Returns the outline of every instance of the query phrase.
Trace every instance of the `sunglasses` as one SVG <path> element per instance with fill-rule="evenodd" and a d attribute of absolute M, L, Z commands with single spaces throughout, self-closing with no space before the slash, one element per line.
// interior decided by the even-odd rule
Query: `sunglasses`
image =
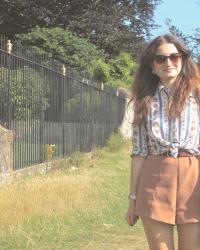
<path fill-rule="evenodd" d="M 178 64 L 178 63 L 182 57 L 183 56 L 179 53 L 173 53 L 168 56 L 162 55 L 156 55 L 153 60 L 158 64 L 160 64 L 160 65 L 165 63 L 168 58 L 169 58 L 170 61 L 174 64 Z"/>

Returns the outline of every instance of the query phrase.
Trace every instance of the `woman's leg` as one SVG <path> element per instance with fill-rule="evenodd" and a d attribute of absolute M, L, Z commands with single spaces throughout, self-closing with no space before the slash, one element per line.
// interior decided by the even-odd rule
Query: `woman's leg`
<path fill-rule="evenodd" d="M 173 225 L 156 221 L 149 218 L 145 218 L 143 217 L 141 218 L 145 232 L 148 242 L 150 250 L 174 250 L 173 230 Z"/>
<path fill-rule="evenodd" d="M 178 237 L 178 249 L 181 250 L 190 250 L 188 249 L 195 250 L 200 250 L 200 223 L 189 223 L 187 224 L 181 224 L 177 225 Z"/>

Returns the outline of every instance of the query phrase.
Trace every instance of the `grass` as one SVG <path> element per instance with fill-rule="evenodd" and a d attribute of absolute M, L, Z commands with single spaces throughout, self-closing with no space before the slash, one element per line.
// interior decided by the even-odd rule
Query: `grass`
<path fill-rule="evenodd" d="M 143 230 L 140 221 L 133 227 L 129 227 L 124 218 L 128 203 L 127 196 L 129 189 L 130 159 L 129 155 L 130 151 L 130 143 L 126 143 L 121 142 L 121 148 L 113 149 L 113 145 L 109 145 L 108 149 L 102 150 L 94 149 L 92 153 L 81 157 L 81 161 L 77 161 L 70 160 L 77 166 L 64 167 L 60 170 L 44 176 L 37 176 L 19 180 L 12 184 L 1 188 L 0 193 L 0 249 L 5 250 L 21 250 L 25 249 L 32 250 L 56 250 L 75 249 L 79 250 L 123 249 L 144 250 L 148 249 Z"/>

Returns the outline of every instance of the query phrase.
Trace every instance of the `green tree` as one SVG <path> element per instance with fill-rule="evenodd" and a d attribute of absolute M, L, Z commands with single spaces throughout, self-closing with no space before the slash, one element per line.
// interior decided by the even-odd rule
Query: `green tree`
<path fill-rule="evenodd" d="M 197 28 L 195 31 L 194 35 L 190 36 L 190 39 L 193 41 L 191 42 L 193 46 L 192 48 L 192 51 L 200 67 L 200 28 Z"/>
<path fill-rule="evenodd" d="M 135 73 L 137 68 L 137 64 L 132 58 L 129 54 L 122 52 L 116 59 L 112 59 L 110 60 L 111 68 L 111 85 L 115 87 L 123 87 L 128 88 L 131 86 L 133 79 L 133 77 Z"/>
<path fill-rule="evenodd" d="M 89 43 L 86 39 L 80 38 L 72 34 L 71 32 L 63 30 L 62 28 L 41 28 L 37 27 L 29 33 L 22 34 L 16 36 L 17 39 L 21 44 L 31 46 L 36 48 L 39 52 L 43 52 L 47 53 L 49 57 L 55 59 L 71 68 L 75 69 L 79 71 L 87 70 L 89 65 L 91 61 L 96 60 L 99 58 L 103 58 L 104 54 L 102 50 L 98 50 L 93 44 Z"/>
<path fill-rule="evenodd" d="M 89 70 L 90 74 L 95 80 L 96 81 L 100 83 L 109 83 L 110 79 L 111 70 L 111 66 L 110 64 L 105 62 L 105 60 L 100 59 L 93 61 L 90 65 Z"/>
<path fill-rule="evenodd" d="M 192 55 L 196 61 L 200 64 L 200 28 L 198 28 L 196 29 L 194 34 L 193 35 L 189 35 L 185 34 L 178 28 L 172 23 L 171 19 L 166 19 L 166 23 L 168 27 L 170 33 L 182 39 L 191 51 Z"/>
<path fill-rule="evenodd" d="M 128 88 L 130 87 L 133 80 L 133 77 L 135 72 L 137 68 L 137 64 L 128 53 L 122 52 L 121 54 L 114 59 L 111 59 L 106 62 L 100 59 L 91 64 L 90 68 L 90 72 L 94 78 L 98 81 L 115 88 L 120 87 Z"/>
<path fill-rule="evenodd" d="M 180 29 L 173 24 L 171 19 L 167 18 L 169 19 L 166 19 L 166 23 L 168 27 L 170 33 L 182 39 L 185 43 L 189 45 L 190 43 L 190 37 L 182 32 Z"/>
<path fill-rule="evenodd" d="M 153 19 L 156 6 L 162 1 L 160 0 L 139 0 L 137 1 L 127 0 L 56 0 L 47 2 L 44 0 L 1 0 L 0 17 L 0 30 L 1 34 L 8 34 L 12 36 L 18 33 L 30 32 L 32 28 L 37 26 L 42 27 L 61 27 L 66 30 L 67 29 L 78 35 L 79 37 L 86 38 L 101 49 L 105 50 L 108 57 L 118 56 L 121 51 L 127 52 L 132 55 L 136 55 L 141 44 L 150 34 L 152 29 L 156 26 Z"/>
<path fill-rule="evenodd" d="M 55 59 L 65 64 L 68 68 L 72 68 L 76 70 L 79 74 L 83 71 L 88 72 L 86 77 L 92 78 L 99 83 L 103 83 L 115 87 L 129 87 L 132 81 L 133 75 L 137 66 L 130 55 L 124 52 L 120 53 L 115 59 L 106 59 L 102 50 L 97 49 L 96 47 L 85 39 L 77 37 L 70 32 L 65 31 L 61 28 L 42 28 L 36 27 L 32 32 L 25 34 L 17 35 L 18 42 L 24 45 L 28 45 L 33 47 L 40 52 L 44 52 L 48 54 L 50 58 Z"/>

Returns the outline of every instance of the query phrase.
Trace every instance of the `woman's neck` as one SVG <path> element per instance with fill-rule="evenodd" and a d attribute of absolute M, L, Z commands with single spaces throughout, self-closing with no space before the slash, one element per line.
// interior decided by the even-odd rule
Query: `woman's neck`
<path fill-rule="evenodd" d="M 175 79 L 173 79 L 170 81 L 171 80 L 160 81 L 162 85 L 163 85 L 168 88 L 172 89 L 175 83 Z"/>

